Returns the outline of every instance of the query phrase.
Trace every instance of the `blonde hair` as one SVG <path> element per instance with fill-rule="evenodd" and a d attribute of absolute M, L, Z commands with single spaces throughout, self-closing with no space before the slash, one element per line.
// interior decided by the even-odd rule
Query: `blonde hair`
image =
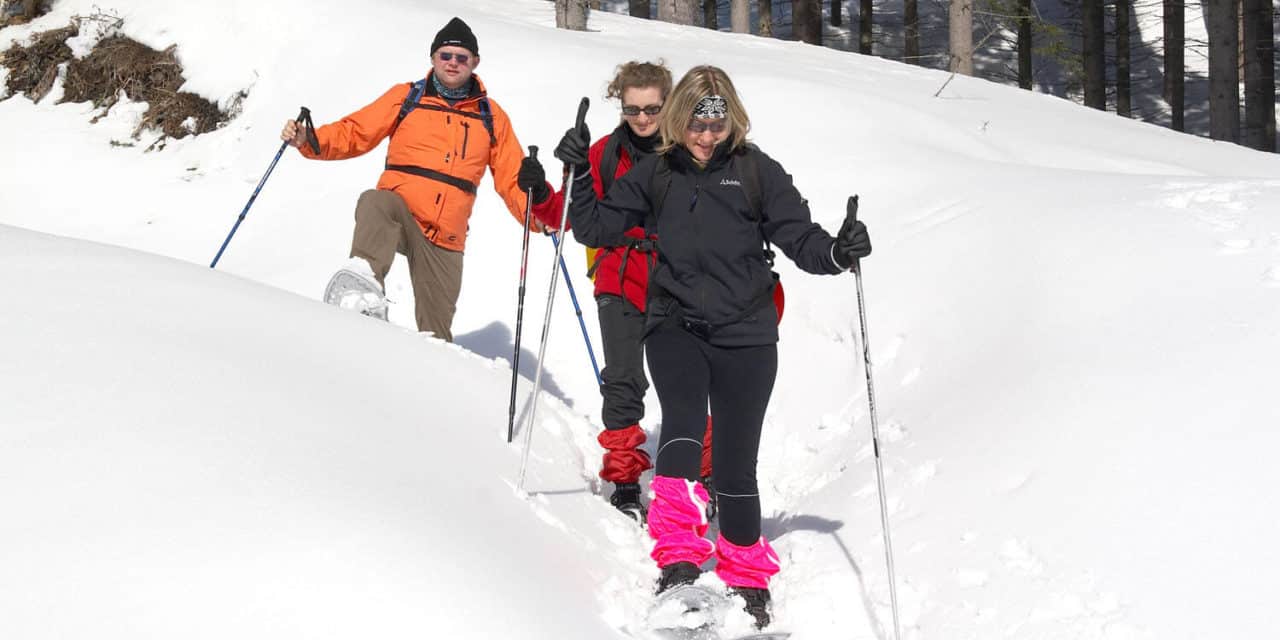
<path fill-rule="evenodd" d="M 731 150 L 737 150 L 746 144 L 750 125 L 750 120 L 728 75 L 718 67 L 704 65 L 693 68 L 684 75 L 665 104 L 663 118 L 659 126 L 661 141 L 658 152 L 665 153 L 684 142 L 686 130 L 693 118 L 694 109 L 700 100 L 709 96 L 718 95 L 726 100 L 730 130 Z"/>
<path fill-rule="evenodd" d="M 614 77 L 609 84 L 607 88 L 606 98 L 615 98 L 621 100 L 625 89 L 654 87 L 658 88 L 664 101 L 671 92 L 673 83 L 672 75 L 662 59 L 656 63 L 631 61 L 618 66 Z"/>

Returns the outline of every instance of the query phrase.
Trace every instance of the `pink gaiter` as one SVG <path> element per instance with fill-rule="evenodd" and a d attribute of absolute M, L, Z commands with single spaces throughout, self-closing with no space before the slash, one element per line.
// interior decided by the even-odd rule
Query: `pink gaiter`
<path fill-rule="evenodd" d="M 779 558 L 763 536 L 753 545 L 745 547 L 733 544 L 720 535 L 716 544 L 717 565 L 716 574 L 729 587 L 748 587 L 766 589 L 770 578 L 780 571 Z"/>
<path fill-rule="evenodd" d="M 714 543 L 704 537 L 708 528 L 705 511 L 709 496 L 704 487 L 699 483 L 679 478 L 664 476 L 654 476 L 651 486 L 654 495 L 648 511 L 648 532 L 656 542 L 651 556 L 660 568 L 679 562 L 690 562 L 700 566 L 709 559 L 716 549 Z"/>

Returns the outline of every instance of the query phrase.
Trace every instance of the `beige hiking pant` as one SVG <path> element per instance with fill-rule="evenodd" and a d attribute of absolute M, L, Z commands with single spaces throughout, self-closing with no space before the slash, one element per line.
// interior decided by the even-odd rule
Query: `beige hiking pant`
<path fill-rule="evenodd" d="M 373 189 L 362 192 L 356 207 L 351 256 L 363 258 L 369 262 L 379 283 L 383 283 L 397 252 L 406 256 L 414 293 L 418 330 L 433 333 L 436 337 L 452 342 L 451 326 L 460 292 L 463 264 L 463 253 L 444 249 L 427 241 L 403 199 L 392 191 Z"/>

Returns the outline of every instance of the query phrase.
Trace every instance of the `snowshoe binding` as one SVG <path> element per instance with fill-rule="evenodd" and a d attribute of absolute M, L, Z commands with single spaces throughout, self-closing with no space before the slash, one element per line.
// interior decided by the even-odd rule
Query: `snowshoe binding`
<path fill-rule="evenodd" d="M 715 591 L 694 584 L 701 574 L 701 570 L 691 562 L 678 562 L 663 568 L 657 587 L 657 597 L 648 614 L 647 623 L 656 636 L 665 640 L 719 640 L 718 631 L 730 606 L 728 599 Z"/>
<path fill-rule="evenodd" d="M 362 259 L 354 258 L 333 275 L 324 292 L 324 301 L 328 304 L 355 311 L 365 315 L 386 321 L 388 317 L 388 306 L 381 286 L 377 281 L 367 263 Z"/>
<path fill-rule="evenodd" d="M 646 522 L 647 510 L 641 502 L 641 492 L 639 483 L 617 483 L 609 502 L 617 509 L 634 520 L 643 527 Z"/>

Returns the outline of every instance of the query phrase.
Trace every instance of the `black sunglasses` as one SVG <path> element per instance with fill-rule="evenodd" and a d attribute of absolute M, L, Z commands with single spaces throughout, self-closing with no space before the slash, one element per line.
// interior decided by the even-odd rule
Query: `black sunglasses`
<path fill-rule="evenodd" d="M 728 127 L 728 123 L 724 120 L 718 120 L 709 123 L 697 120 L 691 120 L 687 126 L 688 133 L 700 134 L 709 130 L 714 134 L 719 134 L 725 131 Z"/>
<path fill-rule="evenodd" d="M 470 58 L 469 54 L 463 54 L 447 52 L 439 52 L 438 55 L 442 61 L 449 61 L 455 58 L 459 64 L 467 64 Z"/>
<path fill-rule="evenodd" d="M 652 116 L 657 116 L 661 111 L 664 105 L 650 105 L 642 108 L 634 105 L 625 105 L 620 108 L 624 116 L 637 116 L 642 112 L 647 115 Z"/>

